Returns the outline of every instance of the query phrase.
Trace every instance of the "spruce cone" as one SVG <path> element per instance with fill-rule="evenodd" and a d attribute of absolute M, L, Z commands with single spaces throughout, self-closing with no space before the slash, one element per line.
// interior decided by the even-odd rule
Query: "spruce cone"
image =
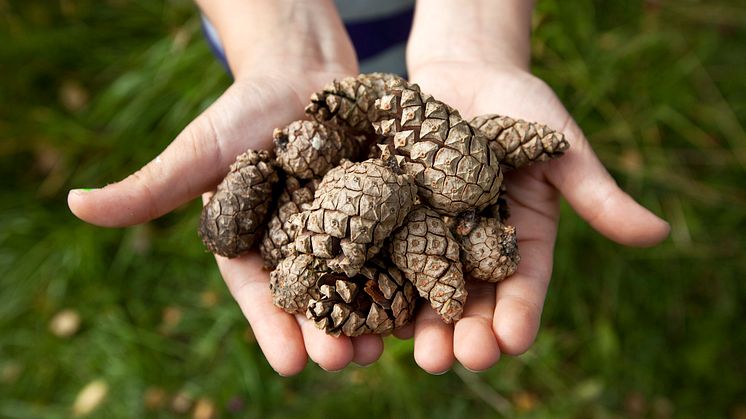
<path fill-rule="evenodd" d="M 456 236 L 462 245 L 461 258 L 465 271 L 469 277 L 486 282 L 498 282 L 510 276 L 516 271 L 520 258 L 517 242 L 516 231 L 514 227 L 505 225 L 496 219 L 476 216 L 471 215 L 461 218 L 455 228 Z"/>
<path fill-rule="evenodd" d="M 331 335 L 357 336 L 366 333 L 384 334 L 405 325 L 411 321 L 416 301 L 416 295 L 412 285 L 394 265 L 377 257 L 366 263 L 359 273 L 351 278 L 341 273 L 323 274 L 318 283 L 320 298 L 310 299 L 306 316 L 315 322 L 316 326 Z"/>
<path fill-rule="evenodd" d="M 280 261 L 292 253 L 292 243 L 295 239 L 296 232 L 291 225 L 289 219 L 292 215 L 300 212 L 314 200 L 314 192 L 319 181 L 314 179 L 302 186 L 300 181 L 293 177 L 288 177 L 285 182 L 284 189 L 277 202 L 277 207 L 274 211 L 260 245 L 260 250 L 264 260 L 265 269 L 271 270 L 275 268 Z"/>
<path fill-rule="evenodd" d="M 287 174 L 303 179 L 321 178 L 330 170 L 339 164 L 340 160 L 345 159 L 353 160 L 358 156 L 365 137 L 346 135 L 339 129 L 314 121 L 299 120 L 291 123 L 283 129 L 275 129 L 273 134 L 275 145 L 276 162 Z"/>
<path fill-rule="evenodd" d="M 321 92 L 314 93 L 311 97 L 311 104 L 306 107 L 305 112 L 320 122 L 328 122 L 354 133 L 373 135 L 374 131 L 371 125 L 368 113 L 372 108 L 375 100 L 383 96 L 386 84 L 395 80 L 403 80 L 398 76 L 393 74 L 379 73 L 372 73 L 347 77 L 340 80 L 336 80 L 325 86 Z"/>
<path fill-rule="evenodd" d="M 331 272 L 321 260 L 306 254 L 292 254 L 280 262 L 277 267 L 270 275 L 270 289 L 274 304 L 290 313 L 304 313 L 310 299 L 319 297 L 317 284 L 322 275 Z"/>
<path fill-rule="evenodd" d="M 236 162 L 231 165 L 230 171 L 218 187 L 216 192 L 201 212 L 199 234 L 207 248 L 213 253 L 231 258 L 241 255 L 251 248 L 264 226 L 272 199 L 272 186 L 280 179 L 272 166 L 270 152 L 249 150 L 237 157 Z"/>
<path fill-rule="evenodd" d="M 540 162 L 559 157 L 569 148 L 569 144 L 566 140 L 564 135 L 542 124 L 512 118 L 505 116 L 492 114 L 474 117 L 470 122 L 473 127 L 481 131 L 488 140 L 489 146 L 493 151 L 503 167 L 507 170 L 527 166 L 535 162 Z"/>
<path fill-rule="evenodd" d="M 317 189 L 314 201 L 308 209 L 292 217 L 290 222 L 299 228 L 297 237 L 294 243 L 298 252 L 310 254 L 326 260 L 329 267 L 338 272 L 343 272 L 350 276 L 356 275 L 365 262 L 378 253 L 385 239 L 400 226 L 416 201 L 417 189 L 410 175 L 396 173 L 398 167 L 380 160 L 368 160 L 360 163 L 345 161 L 326 175 Z"/>
<path fill-rule="evenodd" d="M 422 93 L 417 85 L 402 82 L 388 84 L 389 92 L 374 103 L 378 113 L 373 123 L 376 133 L 390 137 L 396 153 L 407 158 L 406 171 L 414 176 L 421 196 L 433 209 L 444 215 L 454 215 L 473 208 L 481 210 L 496 200 L 502 183 L 502 174 L 496 157 L 487 145 L 487 140 L 460 117 L 457 111 L 428 95 Z"/>
<path fill-rule="evenodd" d="M 447 324 L 460 319 L 467 296 L 459 253 L 459 246 L 439 214 L 427 207 L 421 206 L 412 211 L 402 227 L 396 231 L 390 244 L 389 252 L 394 262 L 414 284 L 421 296 L 426 298 Z"/>

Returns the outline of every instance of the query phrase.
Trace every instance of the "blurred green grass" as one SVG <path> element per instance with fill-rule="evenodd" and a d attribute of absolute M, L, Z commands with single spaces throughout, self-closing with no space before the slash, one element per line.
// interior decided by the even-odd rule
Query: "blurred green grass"
<path fill-rule="evenodd" d="M 194 6 L 190 2 L 133 0 L 28 2 L 0 0 L 0 381 L 0 418 L 67 417 L 79 392 L 90 382 L 104 382 L 109 391 L 92 417 L 179 417 L 212 406 L 221 417 L 497 417 L 746 417 L 746 332 L 744 328 L 746 296 L 746 175 L 746 11 L 738 1 L 620 1 L 584 0 L 576 2 L 540 1 L 535 19 L 534 70 L 556 89 L 622 187 L 673 224 L 671 238 L 654 249 L 626 249 L 602 238 L 563 205 L 555 269 L 537 345 L 524 356 L 502 360 L 498 366 L 477 376 L 458 367 L 441 377 L 430 377 L 412 362 L 412 343 L 390 340 L 380 363 L 329 375 L 311 364 L 298 378 L 279 378 L 267 364 L 195 232 L 200 206 L 195 202 L 147 225 L 118 230 L 98 229 L 76 220 L 66 208 L 65 195 L 70 187 L 95 186 L 121 178 L 153 158 L 185 124 L 207 106 L 231 83 L 202 40 Z M 67 308 L 79 314 L 82 326 L 72 337 L 62 338 L 49 331 L 53 317 Z"/>

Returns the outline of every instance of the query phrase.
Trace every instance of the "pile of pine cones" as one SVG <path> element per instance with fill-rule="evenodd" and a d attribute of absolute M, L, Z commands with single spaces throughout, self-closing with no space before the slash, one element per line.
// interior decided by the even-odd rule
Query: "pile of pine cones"
<path fill-rule="evenodd" d="M 467 298 L 465 279 L 498 282 L 513 274 L 520 260 L 515 229 L 505 224 L 508 212 L 504 198 L 503 172 L 559 156 L 569 147 L 563 135 L 542 125 L 497 115 L 484 115 L 467 122 L 453 109 L 396 75 L 375 73 L 335 81 L 313 95 L 306 112 L 314 119 L 295 121 L 274 132 L 275 151 L 249 151 L 240 155 L 208 204 L 204 207 L 199 232 L 209 251 L 228 257 L 237 257 L 258 245 L 271 276 L 270 287 L 274 303 L 290 313 L 304 313 L 328 334 L 354 336 L 366 333 L 387 333 L 410 322 L 419 296 L 426 298 L 447 324 L 459 320 Z"/>

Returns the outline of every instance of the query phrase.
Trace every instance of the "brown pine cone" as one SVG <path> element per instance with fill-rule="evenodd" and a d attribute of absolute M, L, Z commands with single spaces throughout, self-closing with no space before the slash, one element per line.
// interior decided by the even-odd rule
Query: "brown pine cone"
<path fill-rule="evenodd" d="M 405 170 L 414 176 L 419 189 L 419 195 L 435 210 L 444 215 L 454 215 L 473 208 L 480 210 L 496 201 L 502 181 L 502 174 L 496 157 L 487 145 L 487 140 L 460 117 L 459 113 L 447 105 L 420 91 L 419 86 L 405 82 L 388 84 L 389 93 L 374 102 L 378 113 L 373 123 L 376 133 L 389 137 L 396 153 L 407 158 Z"/>
<path fill-rule="evenodd" d="M 249 150 L 237 157 L 236 162 L 231 165 L 230 171 L 217 188 L 216 192 L 202 210 L 199 233 L 205 246 L 213 253 L 231 258 L 236 257 L 246 252 L 251 248 L 261 232 L 266 220 L 272 199 L 272 187 L 280 179 L 271 164 L 271 152 Z"/>
<path fill-rule="evenodd" d="M 461 217 L 457 223 L 454 232 L 461 245 L 461 258 L 465 272 L 471 278 L 488 282 L 498 282 L 512 275 L 517 269 L 520 260 L 515 227 L 506 225 L 494 218 L 488 218 L 468 214 Z"/>
<path fill-rule="evenodd" d="M 283 129 L 275 129 L 273 134 L 275 146 L 276 162 L 287 174 L 303 179 L 321 178 L 331 169 L 339 164 L 342 159 L 355 160 L 360 153 L 365 137 L 348 135 L 338 128 L 326 125 L 316 121 L 299 120 L 291 123 Z"/>
<path fill-rule="evenodd" d="M 328 122 L 354 133 L 373 135 L 374 133 L 368 114 L 372 107 L 375 100 L 383 95 L 386 83 L 395 80 L 402 80 L 398 75 L 383 73 L 368 73 L 336 80 L 325 86 L 321 92 L 314 93 L 311 97 L 311 102 L 304 111 L 320 122 Z"/>
<path fill-rule="evenodd" d="M 268 270 L 274 269 L 280 261 L 292 253 L 292 243 L 295 239 L 296 231 L 292 228 L 289 218 L 306 208 L 314 200 L 314 192 L 319 182 L 318 180 L 312 180 L 302 184 L 299 180 L 293 177 L 288 177 L 285 181 L 284 189 L 278 199 L 276 207 L 271 217 L 260 245 L 260 250 L 264 260 L 264 267 Z"/>
<path fill-rule="evenodd" d="M 318 328 L 333 336 L 343 334 L 347 336 L 356 336 L 366 333 L 384 334 L 411 322 L 416 302 L 416 295 L 413 286 L 391 262 L 378 257 L 367 262 L 357 275 L 350 278 L 341 273 L 323 274 L 318 283 L 320 296 L 310 300 L 306 314 L 309 319 L 313 320 Z"/>
<path fill-rule="evenodd" d="M 395 232 L 388 249 L 393 261 L 414 284 L 421 296 L 428 299 L 433 307 L 447 324 L 460 319 L 467 296 L 459 253 L 459 246 L 439 214 L 427 207 L 421 206 L 411 212 L 407 218 L 404 225 Z"/>
<path fill-rule="evenodd" d="M 329 267 L 338 272 L 343 272 L 350 276 L 356 275 L 366 261 L 378 253 L 385 239 L 402 224 L 417 198 L 417 189 L 410 175 L 397 173 L 398 166 L 380 160 L 374 159 L 359 163 L 344 162 L 325 176 L 317 189 L 314 201 L 308 209 L 291 217 L 291 223 L 298 227 L 298 235 L 294 243 L 297 251 L 325 259 Z"/>
<path fill-rule="evenodd" d="M 293 253 L 279 263 L 275 270 L 270 273 L 270 289 L 274 304 L 290 313 L 304 313 L 310 299 L 319 297 L 317 284 L 322 275 L 332 272 L 325 265 L 322 260 L 316 258 L 311 255 Z"/>
<path fill-rule="evenodd" d="M 562 133 L 556 131 L 542 124 L 522 120 L 493 114 L 474 117 L 469 124 L 479 130 L 488 140 L 489 145 L 505 170 L 510 170 L 559 157 L 569 148 L 569 144 Z"/>

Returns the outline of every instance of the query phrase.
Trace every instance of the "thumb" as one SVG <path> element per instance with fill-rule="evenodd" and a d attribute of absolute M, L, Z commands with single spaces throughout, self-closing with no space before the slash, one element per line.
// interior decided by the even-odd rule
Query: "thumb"
<path fill-rule="evenodd" d="M 142 223 L 161 216 L 215 186 L 222 178 L 237 155 L 249 148 L 260 149 L 270 146 L 272 129 L 299 116 L 302 108 L 296 95 L 291 88 L 243 82 L 234 84 L 209 108 L 185 128 L 165 150 L 152 161 L 123 180 L 98 189 L 87 190 L 81 189 L 72 190 L 68 195 L 68 206 L 77 217 L 92 224 L 108 227 L 118 227 Z"/>
<path fill-rule="evenodd" d="M 597 157 L 580 129 L 574 121 L 570 120 L 565 133 L 570 140 L 571 146 L 565 156 L 549 163 L 547 177 L 560 191 L 577 213 L 603 235 L 621 244 L 644 247 L 657 244 L 668 236 L 670 229 L 669 224 L 639 204 L 619 187 Z"/>

